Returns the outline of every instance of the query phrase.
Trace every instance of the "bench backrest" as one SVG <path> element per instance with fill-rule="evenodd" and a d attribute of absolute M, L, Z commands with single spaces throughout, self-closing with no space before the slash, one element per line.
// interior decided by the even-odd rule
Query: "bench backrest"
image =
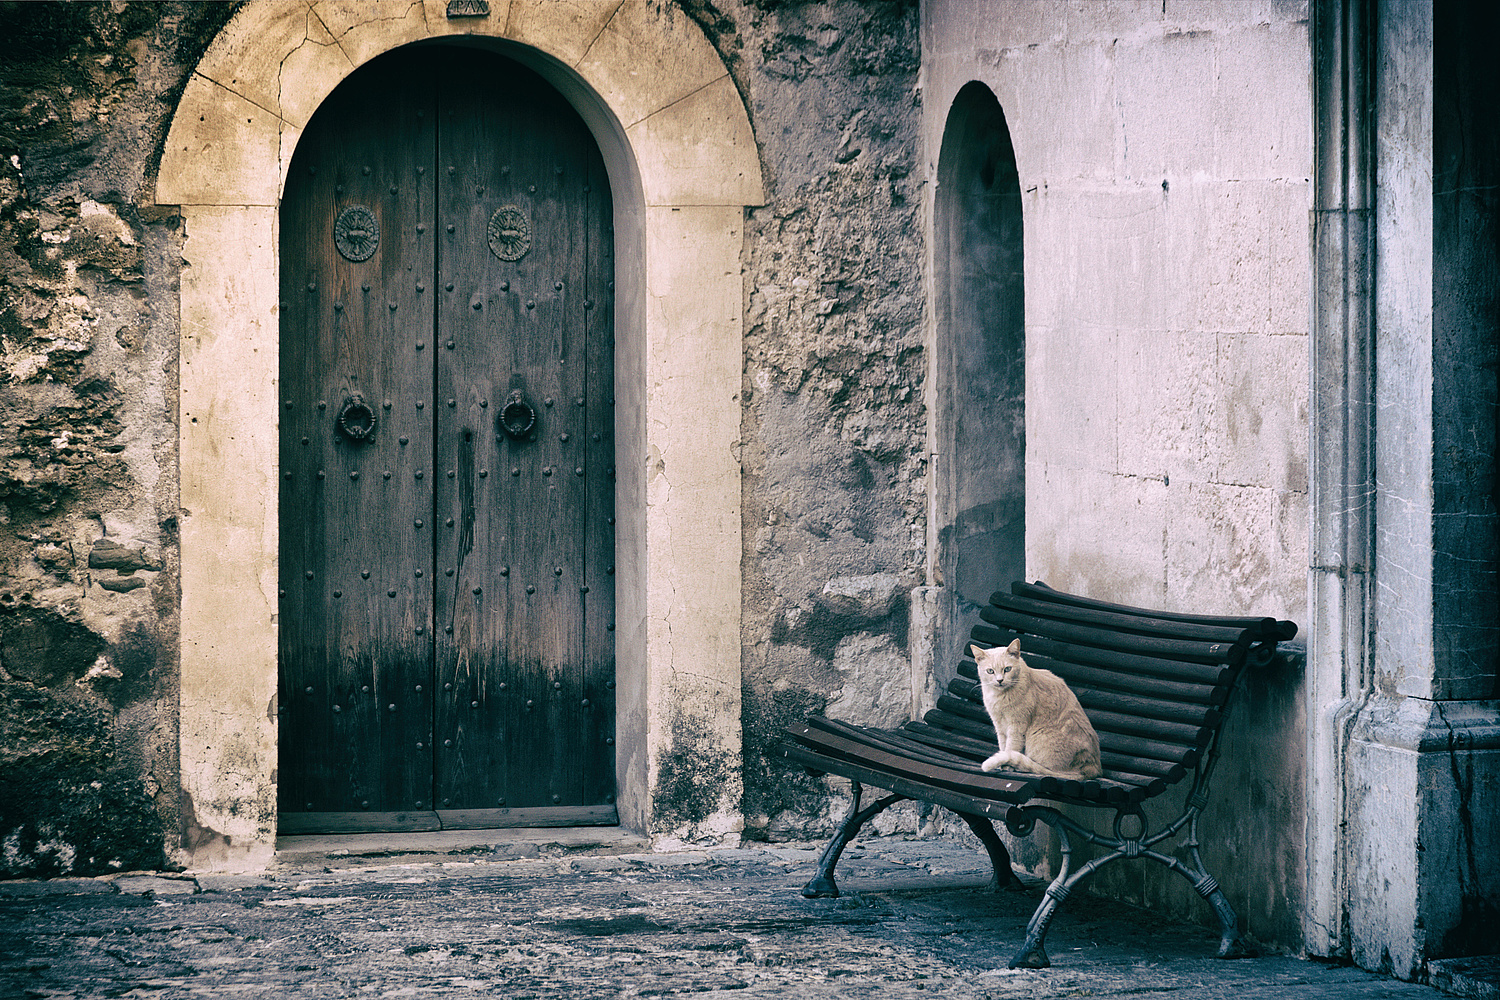
<path fill-rule="evenodd" d="M 1269 618 L 1217 617 L 1171 613 L 1128 607 L 1067 595 L 1040 584 L 1015 583 L 1008 594 L 996 591 L 971 634 L 973 643 L 984 647 L 1003 646 L 1018 638 L 1028 665 L 1053 671 L 1071 686 L 1099 736 L 1104 773 L 1101 779 L 1083 782 L 1043 777 L 1037 789 L 1044 795 L 1093 803 L 1131 803 L 1160 793 L 1200 767 L 1212 754 L 1233 692 L 1246 666 L 1269 663 L 1278 642 L 1293 638 L 1296 624 Z M 936 709 L 905 728 L 910 735 L 980 759 L 995 751 L 994 733 L 980 698 L 975 661 L 966 656 Z"/>

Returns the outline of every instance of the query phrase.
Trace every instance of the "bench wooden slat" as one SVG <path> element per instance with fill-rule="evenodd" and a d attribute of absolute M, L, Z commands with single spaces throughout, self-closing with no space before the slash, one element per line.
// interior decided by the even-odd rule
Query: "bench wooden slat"
<path fill-rule="evenodd" d="M 1138 775 L 1126 772 L 1112 771 L 1106 769 L 1103 775 L 1106 779 L 1139 789 L 1142 798 L 1155 796 L 1164 791 L 1169 785 L 1164 779 Z"/>
<path fill-rule="evenodd" d="M 987 740 L 993 743 L 994 739 L 993 727 L 987 718 L 982 722 L 962 715 L 946 711 L 943 706 L 948 703 L 947 696 L 939 699 L 939 707 L 926 713 L 923 720 L 932 726 L 957 732 L 979 740 Z"/>
<path fill-rule="evenodd" d="M 1170 784 L 1182 780 L 1187 770 L 1178 764 L 1146 758 L 1135 757 L 1106 752 L 1101 752 L 1101 761 L 1105 772 L 1119 772 L 1161 779 Z"/>
<path fill-rule="evenodd" d="M 1153 656 L 1212 664 L 1232 662 L 1243 654 L 1244 649 L 1233 643 L 1164 638 L 1131 634 L 1114 630 L 1038 617 L 987 605 L 979 612 L 982 620 L 1005 629 L 1073 643 Z"/>
<path fill-rule="evenodd" d="M 1123 671 L 1130 674 L 1137 674 L 1218 686 L 1228 684 L 1234 675 L 1234 669 L 1223 663 L 1208 664 L 1180 661 L 1097 647 L 1082 646 L 1017 632 L 980 625 L 973 629 L 972 638 L 977 644 L 990 647 L 1008 645 L 1014 638 L 1021 637 L 1023 654 L 1037 654 L 1057 660 Z"/>
<path fill-rule="evenodd" d="M 1135 694 L 1163 697 L 1182 702 L 1194 702 L 1206 705 L 1219 705 L 1225 701 L 1230 687 L 1226 684 L 1206 684 L 1170 680 L 1079 664 L 1029 653 L 1024 656 L 1029 666 L 1054 672 L 1072 687 L 1083 685 L 1095 688 L 1112 688 L 1125 690 Z"/>
<path fill-rule="evenodd" d="M 891 775 L 871 767 L 823 755 L 795 743 L 781 743 L 776 749 L 776 755 L 820 773 L 836 774 L 875 788 L 884 788 L 909 799 L 930 802 L 960 813 L 965 812 L 982 815 L 994 820 L 1002 820 L 1012 803 L 1008 800 L 990 800 L 978 798 L 935 785 Z"/>
<path fill-rule="evenodd" d="M 856 726 L 820 717 L 814 717 L 807 720 L 809 726 L 831 734 L 876 745 L 887 751 L 910 759 L 949 767 L 955 770 L 976 775 L 994 772 L 983 772 L 977 764 L 995 751 L 991 747 L 983 757 L 975 758 L 956 754 L 913 739 L 903 730 L 885 731 Z"/>
<path fill-rule="evenodd" d="M 1188 704 L 1126 694 L 1122 692 L 1069 685 L 1087 713 L 1095 709 L 1139 716 L 1143 718 L 1199 726 L 1217 726 L 1222 714 L 1217 708 L 1199 704 Z M 982 699 L 977 682 L 957 679 L 948 688 L 955 696 L 978 706 L 979 717 L 988 720 L 988 716 L 982 706 Z"/>
<path fill-rule="evenodd" d="M 1128 756 L 1158 759 L 1190 768 L 1197 765 L 1202 751 L 1199 747 L 1165 742 L 1111 732 L 1098 733 L 1101 749 Z"/>
<path fill-rule="evenodd" d="M 973 737 L 938 728 L 921 721 L 913 721 L 904 725 L 901 731 L 913 738 L 935 748 L 980 760 L 984 759 L 995 752 L 996 747 L 993 740 L 987 742 Z"/>
<path fill-rule="evenodd" d="M 1214 730 L 1212 726 L 1197 726 L 1138 717 L 1100 710 L 1085 710 L 1097 732 L 1106 731 L 1144 737 L 1150 739 L 1199 747 L 1206 746 L 1212 737 Z"/>
<path fill-rule="evenodd" d="M 1160 699 L 1134 696 L 1115 691 L 1107 691 L 1080 686 L 1073 689 L 1086 712 L 1096 709 L 1134 715 L 1143 718 L 1198 726 L 1215 727 L 1221 719 L 1222 713 L 1216 708 L 1198 705 L 1176 703 Z"/>
<path fill-rule="evenodd" d="M 847 750 L 848 741 L 861 746 L 868 745 L 918 763 L 934 764 L 956 772 L 976 776 L 984 774 L 975 760 L 948 753 L 905 737 L 900 730 L 886 731 L 869 729 L 819 717 L 808 719 L 806 725 L 820 732 L 811 734 L 798 734 L 803 742 L 823 750 Z"/>
<path fill-rule="evenodd" d="M 976 683 L 957 678 L 949 683 L 949 694 L 939 696 L 937 704 L 938 708 L 985 724 L 993 737 L 993 724 L 979 699 Z"/>
<path fill-rule="evenodd" d="M 1010 585 L 1012 594 L 1023 597 L 1033 597 L 1057 604 L 1098 609 L 1104 611 L 1139 615 L 1168 620 L 1255 629 L 1264 629 L 1270 622 L 1269 633 L 1260 638 L 1287 642 L 1295 637 L 1297 629 L 1295 623 L 1256 616 L 1218 616 L 1194 614 L 1136 607 L 1113 603 L 1058 591 L 1039 582 L 1029 584 L 1018 580 Z"/>
<path fill-rule="evenodd" d="M 1121 613 L 995 592 L 989 600 L 992 606 L 1039 617 L 1074 622 L 1142 635 L 1218 643 L 1233 643 L 1239 640 L 1245 631 L 1245 626 L 1231 626 L 1175 621 L 1160 617 Z"/>
<path fill-rule="evenodd" d="M 998 771 L 987 774 L 971 774 L 957 768 L 949 768 L 905 757 L 843 736 L 813 728 L 805 724 L 794 724 L 787 727 L 786 733 L 799 743 L 832 759 L 842 759 L 854 764 L 875 768 L 885 773 L 985 799 L 999 799 L 1014 802 L 1024 801 L 1031 796 L 1031 785 L 1040 779 L 1001 776 Z M 870 779 L 878 787 L 891 787 L 878 780 Z"/>

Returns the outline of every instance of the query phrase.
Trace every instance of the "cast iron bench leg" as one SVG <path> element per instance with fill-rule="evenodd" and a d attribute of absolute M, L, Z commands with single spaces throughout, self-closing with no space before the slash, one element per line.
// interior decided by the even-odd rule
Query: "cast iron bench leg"
<path fill-rule="evenodd" d="M 1013 871 L 1008 850 L 998 835 L 989 819 L 978 814 L 958 813 L 982 842 L 994 868 L 996 890 L 1025 891 L 1025 886 Z"/>
<path fill-rule="evenodd" d="M 1246 945 L 1240 933 L 1237 915 L 1214 879 L 1210 876 L 1205 876 L 1205 880 L 1195 883 L 1195 888 L 1213 907 L 1221 922 L 1221 939 L 1217 957 L 1223 959 L 1250 957 L 1255 952 Z M 1205 883 L 1212 883 L 1211 888 L 1205 888 Z"/>
<path fill-rule="evenodd" d="M 1044 899 L 1033 914 L 1028 924 L 1026 938 L 1021 951 L 1008 963 L 1010 969 L 1021 968 L 1040 969 L 1050 967 L 1051 963 L 1044 947 L 1044 939 L 1055 911 L 1061 901 L 1066 898 L 1068 890 L 1058 884 L 1066 879 L 1062 876 L 1051 884 L 1045 892 Z"/>
<path fill-rule="evenodd" d="M 834 870 L 844 849 L 855 837 L 862 826 L 875 816 L 897 802 L 904 800 L 904 796 L 893 794 L 881 799 L 863 810 L 859 808 L 863 788 L 859 782 L 852 782 L 852 797 L 850 809 L 833 839 L 824 850 L 818 862 L 818 874 L 801 889 L 801 895 L 807 898 L 835 898 L 840 895 L 834 879 Z"/>
<path fill-rule="evenodd" d="M 1113 837 L 1104 836 L 1078 825 L 1053 808 L 1029 806 L 1012 809 L 1005 820 L 1010 831 L 1020 837 L 1029 834 L 1038 818 L 1062 833 L 1059 844 L 1063 859 L 1057 876 L 1045 891 L 1045 897 L 1028 924 L 1026 942 L 1008 966 L 1012 968 L 1047 968 L 1050 964 L 1043 942 L 1056 908 L 1068 897 L 1073 888 L 1099 867 L 1122 858 L 1147 858 L 1181 874 L 1214 909 L 1222 924 L 1218 958 L 1240 958 L 1254 954 L 1241 937 L 1237 916 L 1215 879 L 1205 871 L 1199 851 L 1196 817 L 1202 805 L 1202 796 L 1196 793 L 1190 799 L 1189 810 L 1162 831 L 1146 838 L 1145 820 L 1139 809 L 1117 809 Z M 1177 858 L 1142 845 L 1155 843 L 1179 832 L 1186 823 L 1190 834 L 1183 846 L 1188 847 L 1193 863 L 1191 867 Z M 1073 836 L 1110 850 L 1083 864 L 1076 872 L 1072 871 Z M 1138 833 L 1124 834 L 1122 821 L 1133 816 L 1141 823 Z"/>

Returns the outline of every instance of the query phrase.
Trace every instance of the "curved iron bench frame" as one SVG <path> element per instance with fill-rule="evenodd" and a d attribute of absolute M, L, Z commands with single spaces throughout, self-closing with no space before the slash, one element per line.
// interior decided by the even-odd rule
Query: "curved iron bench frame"
<path fill-rule="evenodd" d="M 975 645 L 997 646 L 1019 637 L 1030 664 L 1059 671 L 1075 690 L 1101 737 L 1106 773 L 1097 781 L 1075 781 L 1008 771 L 982 772 L 977 763 L 996 750 L 993 729 L 983 709 L 972 661 L 966 660 L 936 709 L 895 731 L 874 730 L 818 717 L 788 727 L 776 753 L 817 773 L 838 774 L 852 780 L 852 804 L 801 894 L 810 898 L 839 896 L 833 873 L 843 851 L 866 823 L 890 806 L 904 800 L 928 801 L 957 813 L 980 839 L 993 865 L 997 889 L 1018 888 L 1009 853 L 992 824 L 998 818 L 1014 836 L 1029 836 L 1038 820 L 1061 832 L 1062 863 L 1028 924 L 1026 941 L 1009 967 L 1042 968 L 1050 965 L 1043 941 L 1058 906 L 1095 870 L 1118 859 L 1146 858 L 1179 873 L 1212 906 L 1221 924 L 1220 958 L 1248 955 L 1236 913 L 1201 858 L 1197 823 L 1206 804 L 1227 710 L 1250 668 L 1263 667 L 1297 631 L 1295 623 L 1273 619 L 1193 615 L 1117 605 L 1059 592 L 1040 584 L 1016 582 L 1009 595 L 997 591 L 970 636 Z M 1152 832 L 1141 805 L 1190 776 L 1191 784 L 1182 813 Z M 1100 834 L 1036 799 L 1115 811 L 1112 835 Z M 1184 832 L 1190 864 L 1156 848 Z M 1088 843 L 1105 851 L 1074 868 L 1074 850 Z M 867 807 L 860 804 L 865 784 L 892 792 Z"/>

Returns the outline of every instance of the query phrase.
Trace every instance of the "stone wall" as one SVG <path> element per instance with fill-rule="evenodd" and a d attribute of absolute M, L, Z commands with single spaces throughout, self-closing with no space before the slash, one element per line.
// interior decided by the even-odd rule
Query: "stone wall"
<path fill-rule="evenodd" d="M 178 219 L 150 208 L 144 192 L 184 76 L 232 7 L 219 4 L 8 4 L 0 5 L 0 416 L 0 876 L 86 874 L 159 866 L 182 828 L 176 757 L 176 298 L 180 237 Z"/>
<path fill-rule="evenodd" d="M 165 131 L 188 72 L 236 5 L 7 5 L 0 8 L 3 37 L 3 271 L 4 517 L 0 657 L 5 693 L 4 875 L 46 874 L 154 866 L 201 829 L 178 775 L 177 284 L 184 274 L 182 220 L 150 202 Z M 727 61 L 755 120 L 772 196 L 747 219 L 745 247 L 747 322 L 744 410 L 746 794 L 751 836 L 764 836 L 775 815 L 789 829 L 826 815 L 824 788 L 787 778 L 762 756 L 782 720 L 824 707 L 851 719 L 898 721 L 910 710 L 907 591 L 921 581 L 923 517 L 920 187 L 917 178 L 917 8 L 914 2 L 872 5 L 851 1 L 831 4 L 684 3 Z"/>
<path fill-rule="evenodd" d="M 826 830 L 830 806 L 826 784 L 765 758 L 783 725 L 818 710 L 854 722 L 897 724 L 908 717 L 912 701 L 908 592 L 922 580 L 926 505 L 921 200 L 917 133 L 920 111 L 917 3 L 702 2 L 686 4 L 724 56 L 750 108 L 766 178 L 767 204 L 748 212 L 744 268 L 747 305 L 743 402 L 743 709 L 746 836 L 756 838 Z"/>
<path fill-rule="evenodd" d="M 1061 588 L 1126 603 L 1226 614 L 1265 614 L 1303 622 L 1306 608 L 1308 255 L 1311 160 L 1310 54 L 1306 3 L 1050 4 L 932 0 L 923 6 L 925 172 L 933 177 L 948 110 L 960 88 L 975 79 L 992 89 L 1006 118 L 1019 171 L 1024 229 L 1026 340 L 1026 560 L 1028 576 Z M 1256 937 L 1281 947 L 1298 947 L 1302 858 L 1304 743 L 1301 660 L 1292 658 L 1256 675 L 1231 719 L 1205 825 L 1204 856 Z M 1119 863 L 1091 878 L 1094 890 L 1206 922 L 1213 917 L 1185 880 L 1158 867 Z M 1041 868 L 1046 854 L 1033 847 L 1021 856 Z"/>

